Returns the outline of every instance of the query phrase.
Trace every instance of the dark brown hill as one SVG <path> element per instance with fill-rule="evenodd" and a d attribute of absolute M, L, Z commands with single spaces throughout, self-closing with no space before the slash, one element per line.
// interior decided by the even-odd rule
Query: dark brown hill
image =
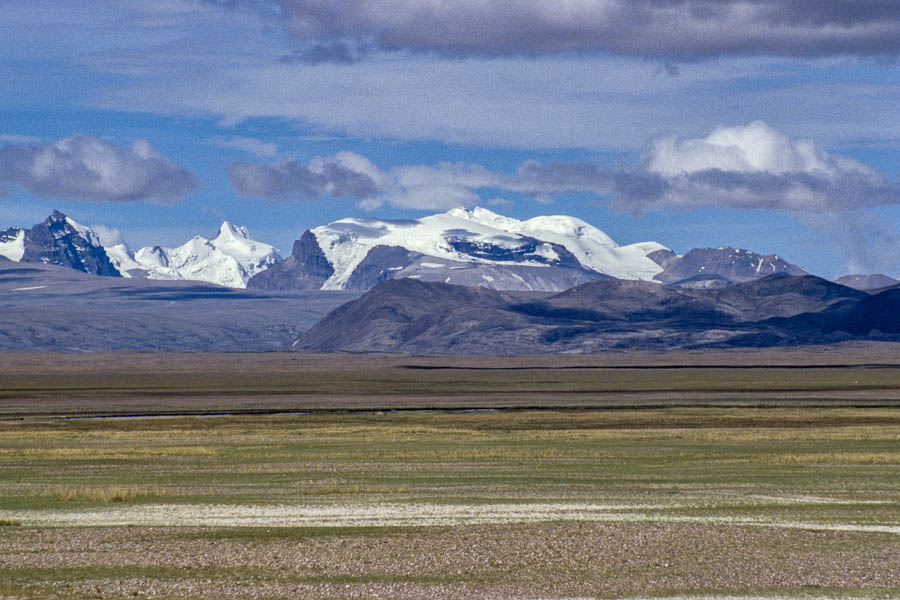
<path fill-rule="evenodd" d="M 867 319 L 892 321 L 882 314 L 891 309 L 893 299 L 884 299 L 884 308 L 867 294 L 811 276 L 778 275 L 722 289 L 686 289 L 639 281 L 597 280 L 555 295 L 523 301 L 518 296 L 481 289 L 401 279 L 380 284 L 359 299 L 337 309 L 297 340 L 296 347 L 313 350 L 376 351 L 466 354 L 506 354 L 560 352 L 588 352 L 613 349 L 656 349 L 788 345 L 840 341 L 852 335 L 867 335 Z M 869 312 L 853 312 L 859 307 L 870 306 Z M 891 329 L 872 327 L 884 333 L 893 333 Z"/>

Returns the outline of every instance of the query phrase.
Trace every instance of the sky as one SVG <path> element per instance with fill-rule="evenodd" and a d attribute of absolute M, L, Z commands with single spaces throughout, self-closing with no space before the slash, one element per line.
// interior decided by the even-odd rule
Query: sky
<path fill-rule="evenodd" d="M 733 246 L 782 257 L 829 279 L 850 272 L 900 274 L 900 3 L 892 0 L 424 0 L 116 0 L 1 0 L 0 16 L 0 228 L 34 225 L 57 209 L 131 247 L 179 245 L 194 235 L 212 237 L 223 220 L 248 227 L 254 238 L 273 244 L 286 255 L 304 230 L 345 217 L 415 218 L 461 206 L 480 206 L 516 218 L 562 213 L 587 220 L 622 244 L 653 240 L 681 254 L 695 247 Z"/>

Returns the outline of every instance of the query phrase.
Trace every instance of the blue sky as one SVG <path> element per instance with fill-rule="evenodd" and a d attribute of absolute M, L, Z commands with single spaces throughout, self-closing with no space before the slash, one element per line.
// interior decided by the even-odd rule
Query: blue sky
<path fill-rule="evenodd" d="M 0 13 L 0 228 L 33 225 L 58 208 L 84 224 L 118 228 L 133 249 L 148 244 L 177 245 L 196 233 L 210 237 L 223 219 L 248 226 L 254 236 L 287 252 L 304 229 L 347 216 L 405 219 L 476 203 L 520 219 L 546 213 L 583 217 L 623 244 L 652 239 L 682 253 L 694 247 L 732 245 L 781 256 L 828 278 L 856 270 L 900 276 L 900 186 L 900 5 L 877 0 L 632 0 L 433 1 L 181 0 L 90 2 L 5 0 Z"/>

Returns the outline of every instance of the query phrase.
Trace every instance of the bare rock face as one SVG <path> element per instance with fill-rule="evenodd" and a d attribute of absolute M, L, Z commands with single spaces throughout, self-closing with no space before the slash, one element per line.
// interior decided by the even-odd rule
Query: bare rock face
<path fill-rule="evenodd" d="M 247 289 L 276 290 L 318 290 L 335 271 L 326 258 L 319 245 L 314 234 L 308 230 L 294 243 L 291 256 L 250 278 L 247 284 Z"/>
<path fill-rule="evenodd" d="M 760 279 L 775 274 L 785 274 L 799 276 L 807 274 L 805 270 L 782 259 L 775 255 L 760 255 L 751 251 L 727 247 L 694 249 L 682 256 L 674 258 L 666 258 L 660 264 L 666 268 L 653 278 L 665 284 L 696 288 L 717 288 L 732 284 Z"/>
<path fill-rule="evenodd" d="M 19 261 L 58 265 L 95 275 L 119 277 L 120 273 L 110 261 L 103 247 L 94 233 L 89 229 L 79 225 L 58 211 L 54 211 L 45 221 L 24 232 L 24 250 Z"/>
<path fill-rule="evenodd" d="M 656 263 L 664 269 L 680 258 L 675 253 L 668 249 L 661 249 L 648 254 L 647 257 Z"/>

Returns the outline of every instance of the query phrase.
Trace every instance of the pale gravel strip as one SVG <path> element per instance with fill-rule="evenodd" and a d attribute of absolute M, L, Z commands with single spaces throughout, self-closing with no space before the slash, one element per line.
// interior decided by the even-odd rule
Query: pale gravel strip
<path fill-rule="evenodd" d="M 756 499 L 779 504 L 809 504 L 860 505 L 868 505 L 887 504 L 893 502 L 892 500 L 883 500 L 843 499 L 813 496 L 796 495 L 788 496 L 780 496 L 762 495 L 752 494 L 742 498 Z"/>
<path fill-rule="evenodd" d="M 496 505 L 445 505 L 404 503 L 398 504 L 270 505 L 266 506 L 153 504 L 125 507 L 109 507 L 87 510 L 0 511 L 0 517 L 30 526 L 71 527 L 100 526 L 185 526 L 218 527 L 313 527 L 446 526 L 543 522 L 556 520 L 608 522 L 652 522 L 722 524 L 827 531 L 900 534 L 900 524 L 878 525 L 802 522 L 742 517 L 660 515 L 649 513 L 617 511 L 653 511 L 664 507 L 656 505 L 614 505 L 575 503 L 504 504 Z"/>
<path fill-rule="evenodd" d="M 666 509 L 665 505 L 618 505 L 571 503 L 508 504 L 490 505 L 449 505 L 404 503 L 371 505 L 350 503 L 322 505 L 267 505 L 263 506 L 151 504 L 127 507 L 108 507 L 86 510 L 59 510 L 3 511 L 2 517 L 29 525 L 50 526 L 272 526 L 298 527 L 447 526 L 469 524 L 529 523 L 556 520 L 614 520 L 619 511 Z"/>
<path fill-rule="evenodd" d="M 758 595 L 751 596 L 664 596 L 624 598 L 620 600 L 875 600 L 875 598 L 870 596 L 852 596 L 848 597 L 826 596 L 815 596 L 817 597 L 803 596 L 771 595 L 762 596 Z M 879 600 L 900 600 L 896 597 L 879 597 Z M 569 598 L 560 600 L 595 600 L 590 598 Z"/>

